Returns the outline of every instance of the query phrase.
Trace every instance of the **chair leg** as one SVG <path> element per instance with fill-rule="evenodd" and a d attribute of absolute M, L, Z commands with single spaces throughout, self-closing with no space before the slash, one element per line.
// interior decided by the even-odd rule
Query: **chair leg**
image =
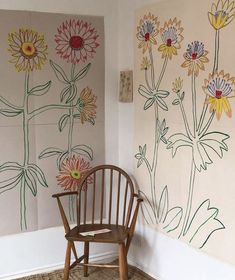
<path fill-rule="evenodd" d="M 128 270 L 126 254 L 126 250 L 125 243 L 120 243 L 119 246 L 119 270 L 120 280 L 128 280 Z"/>
<path fill-rule="evenodd" d="M 89 260 L 89 242 L 84 242 L 84 253 L 85 257 L 84 260 L 84 264 L 88 264 Z M 84 266 L 84 277 L 88 277 L 88 266 Z"/>
<path fill-rule="evenodd" d="M 72 242 L 68 241 L 66 253 L 65 263 L 64 270 L 64 280 L 68 280 L 69 278 L 70 262 L 71 256 L 71 252 Z"/>

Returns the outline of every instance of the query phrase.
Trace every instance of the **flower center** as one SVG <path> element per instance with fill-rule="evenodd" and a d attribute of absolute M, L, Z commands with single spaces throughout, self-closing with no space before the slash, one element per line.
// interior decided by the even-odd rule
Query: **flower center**
<path fill-rule="evenodd" d="M 145 37 L 145 41 L 149 41 L 150 37 L 150 34 L 148 32 L 144 34 L 146 35 L 143 37 Z"/>
<path fill-rule="evenodd" d="M 168 38 L 170 39 L 167 39 L 166 44 L 168 47 L 171 47 L 172 43 L 172 39 Z"/>
<path fill-rule="evenodd" d="M 222 93 L 222 91 L 218 90 L 216 90 L 216 97 L 217 99 L 221 99 Z"/>
<path fill-rule="evenodd" d="M 79 170 L 72 170 L 70 173 L 71 177 L 78 180 L 79 179 L 81 178 L 81 174 Z"/>
<path fill-rule="evenodd" d="M 24 42 L 22 45 L 21 49 L 24 56 L 29 57 L 33 57 L 36 53 L 36 49 L 33 43 L 29 42 Z"/>
<path fill-rule="evenodd" d="M 192 60 L 193 60 L 197 59 L 197 55 L 199 55 L 195 52 L 196 53 L 192 53 Z"/>
<path fill-rule="evenodd" d="M 72 49 L 76 50 L 80 50 L 84 45 L 84 41 L 82 37 L 75 35 L 76 36 L 72 36 L 69 41 L 69 44 Z"/>

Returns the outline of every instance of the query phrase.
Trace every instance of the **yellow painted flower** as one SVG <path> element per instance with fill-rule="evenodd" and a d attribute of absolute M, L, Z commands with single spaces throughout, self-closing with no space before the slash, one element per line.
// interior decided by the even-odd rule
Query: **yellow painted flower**
<path fill-rule="evenodd" d="M 204 50 L 204 44 L 198 41 L 195 41 L 190 44 L 189 44 L 187 49 L 183 56 L 184 56 L 185 60 L 183 64 L 181 66 L 184 68 L 188 68 L 188 75 L 192 75 L 193 72 L 196 75 L 194 76 L 198 76 L 199 72 L 199 69 L 204 70 L 205 70 L 204 63 L 210 62 L 209 61 L 209 59 L 207 57 L 208 51 Z"/>
<path fill-rule="evenodd" d="M 137 33 L 136 35 L 138 40 L 140 41 L 138 45 L 138 48 L 142 48 L 144 54 L 147 49 L 151 49 L 152 45 L 156 45 L 157 44 L 156 37 L 159 32 L 159 23 L 158 18 L 153 15 L 154 14 L 149 13 L 148 15 L 143 15 L 145 16 L 141 19 L 140 20 L 139 24 L 137 27 Z"/>
<path fill-rule="evenodd" d="M 229 73 L 225 74 L 223 70 L 219 72 L 215 72 L 214 74 L 209 74 L 209 77 L 207 81 L 205 78 L 203 89 L 206 94 L 208 97 L 206 102 L 210 105 L 210 112 L 215 112 L 216 114 L 217 119 L 219 120 L 221 116 L 223 111 L 225 112 L 228 117 L 232 117 L 232 112 L 231 107 L 229 102 L 229 98 L 231 98 L 235 96 L 235 77 L 230 77 Z"/>
<path fill-rule="evenodd" d="M 148 70 L 150 68 L 151 64 L 150 60 L 146 57 L 143 57 L 141 65 L 141 70 Z"/>
<path fill-rule="evenodd" d="M 175 79 L 175 80 L 172 84 L 172 88 L 173 92 L 178 93 L 180 92 L 183 86 L 183 79 L 182 79 L 179 77 Z"/>
<path fill-rule="evenodd" d="M 162 37 L 163 44 L 160 45 L 158 49 L 162 54 L 162 58 L 166 58 L 172 59 L 172 55 L 177 55 L 177 51 L 181 46 L 180 44 L 183 39 L 182 32 L 183 32 L 183 28 L 181 26 L 181 21 L 177 21 L 177 17 L 172 20 L 171 18 L 168 22 L 165 22 L 164 27 L 160 29 L 161 39 Z"/>
<path fill-rule="evenodd" d="M 97 106 L 96 105 L 96 101 L 97 97 L 93 94 L 91 89 L 87 87 L 83 89 L 80 95 L 78 102 L 78 110 L 80 114 L 80 119 L 82 124 L 86 121 L 88 121 L 92 123 L 94 123 L 94 119 L 96 116 L 96 110 Z"/>
<path fill-rule="evenodd" d="M 21 71 L 26 71 L 41 70 L 41 68 L 45 63 L 47 59 L 47 46 L 45 43 L 44 36 L 39 34 L 39 33 L 30 29 L 26 29 L 20 28 L 19 32 L 9 33 L 8 36 L 9 49 L 8 50 L 12 56 L 10 62 L 15 64 L 16 69 L 20 72 Z"/>
<path fill-rule="evenodd" d="M 218 30 L 228 25 L 235 17 L 235 3 L 234 1 L 226 0 L 218 0 L 216 5 L 214 2 L 211 7 L 211 12 L 208 12 L 208 17 L 210 22 L 214 29 Z"/>

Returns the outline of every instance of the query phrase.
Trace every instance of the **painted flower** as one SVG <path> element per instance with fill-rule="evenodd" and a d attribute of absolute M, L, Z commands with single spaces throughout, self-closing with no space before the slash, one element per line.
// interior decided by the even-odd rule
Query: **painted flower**
<path fill-rule="evenodd" d="M 65 189 L 63 190 L 77 191 L 79 186 L 79 184 L 85 173 L 91 169 L 90 163 L 86 161 L 82 158 L 78 156 L 73 155 L 72 157 L 66 159 L 62 165 L 61 169 L 58 176 L 56 176 L 58 184 L 59 185 Z M 92 183 L 92 178 L 88 177 L 87 183 L 89 184 Z"/>
<path fill-rule="evenodd" d="M 78 102 L 78 107 L 77 107 L 80 114 L 80 118 L 82 125 L 85 121 L 89 121 L 93 123 L 96 116 L 96 107 L 97 109 L 96 103 L 97 97 L 93 94 L 91 89 L 88 87 L 87 87 L 83 89 L 80 95 Z"/>
<path fill-rule="evenodd" d="M 224 0 L 218 0 L 216 5 L 214 2 L 211 7 L 211 12 L 208 12 L 208 16 L 210 23 L 213 27 L 214 29 L 218 30 L 228 25 L 235 17 L 235 2 L 233 1 L 228 0 L 222 1 Z"/>
<path fill-rule="evenodd" d="M 139 24 L 137 27 L 137 39 L 141 42 L 138 44 L 138 48 L 143 48 L 143 54 L 148 48 L 148 50 L 152 48 L 152 45 L 156 45 L 157 44 L 156 37 L 159 31 L 159 23 L 158 18 L 153 15 L 154 14 L 149 13 L 148 15 L 143 15 L 145 16 L 141 19 L 140 20 Z"/>
<path fill-rule="evenodd" d="M 158 49 L 162 54 L 162 58 L 167 58 L 171 59 L 173 55 L 177 55 L 177 51 L 181 46 L 180 44 L 183 39 L 182 32 L 183 32 L 183 28 L 181 26 L 181 20 L 177 21 L 177 17 L 172 20 L 171 18 L 168 22 L 165 22 L 164 27 L 160 29 L 161 39 L 162 37 L 163 44 L 160 45 Z"/>
<path fill-rule="evenodd" d="M 183 79 L 182 79 L 179 77 L 175 79 L 175 80 L 172 84 L 172 88 L 173 92 L 178 93 L 180 92 L 183 86 Z"/>
<path fill-rule="evenodd" d="M 188 68 L 188 75 L 192 75 L 194 72 L 195 76 L 198 76 L 199 72 L 199 69 L 204 70 L 205 70 L 204 63 L 210 62 L 209 61 L 209 59 L 207 57 L 208 51 L 204 49 L 204 45 L 203 43 L 198 41 L 195 41 L 190 44 L 189 43 L 186 51 L 183 56 L 184 56 L 185 60 L 181 66 L 184 68 Z"/>
<path fill-rule="evenodd" d="M 143 57 L 141 65 L 141 68 L 139 69 L 144 70 L 148 70 L 150 68 L 151 64 L 150 60 L 145 56 L 146 57 Z"/>
<path fill-rule="evenodd" d="M 78 64 L 80 61 L 84 62 L 89 58 L 87 57 L 93 58 L 94 53 L 96 53 L 96 48 L 100 45 L 97 41 L 99 36 L 96 31 L 94 27 L 90 24 L 82 20 L 78 20 L 72 19 L 74 20 L 64 21 L 58 29 L 58 34 L 55 35 L 55 41 L 57 44 L 56 49 L 56 53 L 60 55 L 60 57 L 74 64 Z"/>
<path fill-rule="evenodd" d="M 14 63 L 16 68 L 19 72 L 22 71 L 26 71 L 41 70 L 41 68 L 45 63 L 47 59 L 47 46 L 45 43 L 44 36 L 35 31 L 28 29 L 20 28 L 18 32 L 9 33 L 8 36 L 9 49 L 8 50 L 13 58 L 8 62 Z"/>
<path fill-rule="evenodd" d="M 219 72 L 215 72 L 214 74 L 209 74 L 209 77 L 207 81 L 205 78 L 203 89 L 206 94 L 207 94 L 208 98 L 206 102 L 210 105 L 210 112 L 215 112 L 216 114 L 217 119 L 219 120 L 221 116 L 223 111 L 225 112 L 228 117 L 232 117 L 232 112 L 231 107 L 228 99 L 235 96 L 235 77 L 230 77 L 229 73 L 225 74 L 223 70 Z"/>

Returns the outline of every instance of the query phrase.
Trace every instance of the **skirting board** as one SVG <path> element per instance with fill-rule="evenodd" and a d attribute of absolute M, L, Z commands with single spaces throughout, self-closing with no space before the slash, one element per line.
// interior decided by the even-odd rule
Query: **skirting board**
<path fill-rule="evenodd" d="M 64 265 L 64 263 L 59 263 L 52 266 L 47 266 L 35 269 L 28 271 L 23 271 L 19 273 L 10 275 L 4 275 L 0 277 L 0 280 L 11 280 L 19 278 L 24 277 L 31 275 L 33 275 L 50 272 L 50 271 L 54 271 L 60 269 L 62 269 Z M 108 263 L 113 261 L 113 260 L 117 259 L 117 255 L 118 256 L 116 251 L 112 251 L 108 252 L 94 255 L 91 255 L 89 259 L 90 259 L 91 262 L 98 262 L 96 263 L 106 262 Z M 73 259 L 70 261 L 74 261 Z"/>
<path fill-rule="evenodd" d="M 148 275 L 154 279 L 159 280 L 167 280 L 163 278 L 158 275 L 153 275 L 153 274 L 149 272 L 149 268 L 147 267 L 145 267 L 133 261 L 129 258 L 128 259 L 128 264 L 132 265 L 132 266 L 136 267 L 147 274 Z"/>

